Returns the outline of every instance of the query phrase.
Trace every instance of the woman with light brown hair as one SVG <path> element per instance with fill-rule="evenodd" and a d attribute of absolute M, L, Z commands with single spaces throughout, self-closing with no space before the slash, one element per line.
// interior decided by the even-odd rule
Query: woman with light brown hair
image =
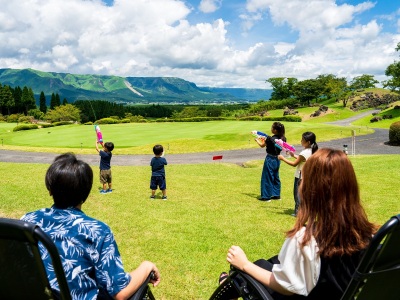
<path fill-rule="evenodd" d="M 304 165 L 299 190 L 301 201 L 296 222 L 293 228 L 287 232 L 285 241 L 277 258 L 266 260 L 262 259 L 253 263 L 248 260 L 243 250 L 238 246 L 233 246 L 228 250 L 227 261 L 238 269 L 247 273 L 266 286 L 273 295 L 274 299 L 295 299 L 300 296 L 305 296 L 309 299 L 340 299 L 349 281 L 357 266 L 363 250 L 367 247 L 373 234 L 377 231 L 377 226 L 369 222 L 361 204 L 359 189 L 355 173 L 352 165 L 346 154 L 339 150 L 329 149 L 320 149 L 308 159 Z"/>

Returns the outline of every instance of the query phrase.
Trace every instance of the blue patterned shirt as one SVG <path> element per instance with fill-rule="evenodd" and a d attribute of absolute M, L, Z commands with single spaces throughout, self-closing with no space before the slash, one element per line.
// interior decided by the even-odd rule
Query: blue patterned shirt
<path fill-rule="evenodd" d="M 117 246 L 110 228 L 104 223 L 87 216 L 80 210 L 76 208 L 58 209 L 55 206 L 28 213 L 21 218 L 22 220 L 39 225 L 43 231 L 47 233 L 55 243 L 58 249 L 62 262 L 64 270 L 73 299 L 96 299 L 99 287 L 107 291 L 110 295 L 114 295 L 127 286 L 130 281 L 130 277 L 129 273 L 124 272 L 123 266 Z M 54 271 L 51 265 L 51 260 L 47 252 L 41 244 L 40 249 L 50 283 L 53 289 L 59 290 Z"/>

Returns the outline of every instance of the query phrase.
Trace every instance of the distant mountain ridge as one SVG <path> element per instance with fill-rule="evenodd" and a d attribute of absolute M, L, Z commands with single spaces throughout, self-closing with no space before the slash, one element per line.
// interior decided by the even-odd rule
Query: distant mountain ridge
<path fill-rule="evenodd" d="M 42 91 L 47 97 L 53 93 L 58 93 L 61 99 L 66 98 L 70 103 L 79 100 L 104 100 L 127 104 L 168 103 L 190 103 L 192 104 L 253 102 L 270 99 L 269 98 L 272 91 L 265 89 L 225 88 L 199 87 L 194 83 L 175 77 L 125 77 L 106 75 L 80 75 L 67 73 L 45 72 L 32 69 L 10 69 L 0 69 L 0 83 L 3 85 L 8 85 L 12 87 L 20 86 L 21 88 L 25 86 L 31 87 L 37 99 Z"/>

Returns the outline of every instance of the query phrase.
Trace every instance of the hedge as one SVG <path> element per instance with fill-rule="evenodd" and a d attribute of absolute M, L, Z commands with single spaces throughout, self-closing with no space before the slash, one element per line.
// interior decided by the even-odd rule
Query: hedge
<path fill-rule="evenodd" d="M 389 130 L 389 143 L 392 145 L 400 145 L 400 121 L 397 122 L 393 123 L 392 123 Z"/>
<path fill-rule="evenodd" d="M 191 118 L 172 118 L 156 119 L 155 122 L 195 122 L 214 121 L 231 120 L 235 120 L 231 118 L 219 117 L 193 117 Z"/>
<path fill-rule="evenodd" d="M 98 120 L 94 123 L 99 124 L 116 124 L 120 123 L 120 121 L 113 118 L 105 118 Z"/>
<path fill-rule="evenodd" d="M 58 121 L 60 122 L 56 122 L 52 123 L 53 126 L 57 126 L 70 125 L 74 123 L 70 121 Z"/>
<path fill-rule="evenodd" d="M 45 128 L 54 127 L 54 125 L 53 124 L 41 123 L 37 125 L 41 126 L 39 127 Z"/>
<path fill-rule="evenodd" d="M 286 116 L 279 117 L 265 116 L 264 117 L 258 116 L 253 116 L 243 117 L 238 120 L 245 121 L 277 121 L 296 122 L 302 122 L 302 118 L 299 116 L 288 115 Z"/>
<path fill-rule="evenodd" d="M 24 130 L 38 129 L 39 128 L 38 125 L 34 124 L 24 124 L 16 126 L 13 130 L 14 132 Z"/>
<path fill-rule="evenodd" d="M 274 117 L 249 116 L 236 119 L 235 118 L 221 117 L 203 117 L 181 118 L 170 118 L 156 119 L 155 122 L 194 122 L 215 121 L 228 120 L 251 121 L 276 121 L 297 122 L 301 122 L 302 120 L 300 116 L 298 116 L 288 115 L 290 116 Z"/>

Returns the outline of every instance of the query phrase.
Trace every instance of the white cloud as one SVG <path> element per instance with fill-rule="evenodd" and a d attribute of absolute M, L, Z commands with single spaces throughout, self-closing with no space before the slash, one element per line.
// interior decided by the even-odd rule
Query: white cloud
<path fill-rule="evenodd" d="M 212 13 L 219 9 L 221 7 L 222 1 L 223 0 L 201 0 L 199 6 L 199 10 L 203 12 L 204 13 Z"/>
<path fill-rule="evenodd" d="M 289 27 L 299 38 L 294 41 L 285 40 L 278 36 L 262 36 L 263 42 L 257 41 L 240 49 L 236 48 L 237 40 L 245 36 L 228 35 L 233 23 L 222 15 L 212 21 L 190 23 L 190 17 L 193 11 L 183 0 L 115 0 L 113 6 L 106 6 L 99 0 L 24 0 L 18 1 L 0 0 L 0 68 L 33 68 L 44 71 L 107 74 L 123 76 L 175 76 L 194 82 L 200 86 L 268 87 L 265 82 L 268 77 L 284 76 L 305 79 L 328 73 L 344 76 L 367 73 L 383 75 L 385 69 L 398 55 L 394 50 L 400 37 L 383 31 L 383 25 L 374 19 L 364 23 L 354 21 L 355 16 L 374 8 L 372 2 L 364 2 L 354 6 L 345 4 L 341 5 L 332 0 L 247 0 L 246 10 L 239 10 L 236 17 L 243 21 L 242 28 L 249 37 L 256 26 L 265 26 L 267 20 L 276 28 Z M 202 12 L 221 12 L 231 1 L 202 0 L 199 7 Z"/>

